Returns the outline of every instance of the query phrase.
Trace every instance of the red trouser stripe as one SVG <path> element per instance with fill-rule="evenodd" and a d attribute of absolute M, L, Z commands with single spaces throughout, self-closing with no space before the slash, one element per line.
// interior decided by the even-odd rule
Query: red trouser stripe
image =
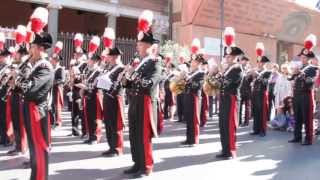
<path fill-rule="evenodd" d="M 237 103 L 236 96 L 234 95 L 230 95 L 231 103 L 230 101 L 230 106 L 229 123 L 229 141 L 231 154 L 234 156 L 236 156 L 236 129 L 238 125 L 237 124 Z"/>
<path fill-rule="evenodd" d="M 46 165 L 45 164 L 45 156 L 44 152 L 48 150 L 48 147 L 45 140 L 43 136 L 41 125 L 40 116 L 38 109 L 35 103 L 31 102 L 29 104 L 30 117 L 31 129 L 31 135 L 34 147 L 35 154 L 36 160 L 35 158 L 36 164 L 36 169 L 37 167 L 36 174 L 36 180 L 42 180 L 44 179 L 46 170 L 44 169 Z"/>
<path fill-rule="evenodd" d="M 266 132 L 267 127 L 267 123 L 269 112 L 268 114 L 269 110 L 269 104 L 268 91 L 265 91 L 263 95 L 263 100 L 262 104 L 263 102 L 262 117 L 262 129 L 265 134 Z"/>
<path fill-rule="evenodd" d="M 198 96 L 194 95 L 193 94 L 194 104 L 193 115 L 193 119 L 194 135 L 194 140 L 195 144 L 199 144 L 199 140 L 200 128 L 199 126 L 200 122 L 199 113 L 198 114 L 199 110 L 199 103 Z"/>
<path fill-rule="evenodd" d="M 123 153 L 123 108 L 122 104 L 123 100 L 122 96 L 117 96 L 117 107 L 118 105 L 117 112 L 117 142 L 116 149 L 118 153 Z"/>
<path fill-rule="evenodd" d="M 152 147 L 151 139 L 152 137 L 152 132 L 151 123 L 153 116 L 151 97 L 145 95 L 144 98 L 144 105 L 143 132 L 143 141 L 145 165 L 145 170 L 149 170 L 153 168 L 153 164 Z"/>
<path fill-rule="evenodd" d="M 201 120 L 203 125 L 205 125 L 207 122 L 208 118 L 207 116 L 209 108 L 208 99 L 208 95 L 207 95 L 204 93 L 203 92 L 202 99 L 202 104 L 201 108 L 202 106 L 202 111 L 200 112 L 202 112 L 201 116 L 202 114 Z"/>

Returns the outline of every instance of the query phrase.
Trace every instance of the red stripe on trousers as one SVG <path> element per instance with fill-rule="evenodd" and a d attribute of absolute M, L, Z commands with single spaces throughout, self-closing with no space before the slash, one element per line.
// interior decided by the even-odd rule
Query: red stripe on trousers
<path fill-rule="evenodd" d="M 56 108 L 57 106 L 56 113 L 56 119 L 58 124 L 61 125 L 62 123 L 61 115 L 62 113 L 62 108 L 64 104 L 63 97 L 63 91 L 61 87 L 57 87 Z"/>
<path fill-rule="evenodd" d="M 45 177 L 46 170 L 44 169 L 46 165 L 45 164 L 45 156 L 44 151 L 48 151 L 48 147 L 42 133 L 40 114 L 39 113 L 38 108 L 35 103 L 31 102 L 30 101 L 29 106 L 30 116 L 31 130 L 30 130 L 35 152 L 34 154 L 36 158 L 35 160 L 36 162 L 36 180 L 43 180 Z"/>
<path fill-rule="evenodd" d="M 118 153 L 123 153 L 123 123 L 123 116 L 124 118 L 123 111 L 123 106 L 122 104 L 123 100 L 122 96 L 117 96 L 117 107 L 118 105 L 117 112 L 117 140 L 116 149 Z"/>
<path fill-rule="evenodd" d="M 230 152 L 234 158 L 236 155 L 236 129 L 238 125 L 237 118 L 237 99 L 235 95 L 230 95 L 230 100 L 231 100 L 230 104 L 229 121 L 229 140 Z"/>
<path fill-rule="evenodd" d="M 102 135 L 102 126 L 103 112 L 102 99 L 97 93 L 96 96 L 96 125 L 97 123 L 96 131 L 97 141 L 100 142 Z"/>
<path fill-rule="evenodd" d="M 12 119 L 11 100 L 12 96 L 11 94 L 7 96 L 6 101 L 6 134 L 9 138 L 10 141 L 12 141 L 14 137 L 14 131 L 13 126 Z"/>
<path fill-rule="evenodd" d="M 204 109 L 202 109 L 202 113 L 201 116 L 202 114 L 201 120 L 203 125 L 205 125 L 207 122 L 208 118 L 207 116 L 209 107 L 208 102 L 208 95 L 207 95 L 204 93 L 202 93 L 202 106 L 200 106 Z"/>
<path fill-rule="evenodd" d="M 23 103 L 20 102 L 19 105 L 19 117 L 20 123 L 19 121 L 20 126 L 21 146 L 21 150 L 22 152 L 26 152 L 27 150 L 27 137 L 24 123 L 23 114 Z"/>
<path fill-rule="evenodd" d="M 200 129 L 199 125 L 200 125 L 199 111 L 199 100 L 198 96 L 197 96 L 193 94 L 194 104 L 193 115 L 193 119 L 194 135 L 194 140 L 195 144 L 199 144 L 199 139 Z"/>
<path fill-rule="evenodd" d="M 151 122 L 153 118 L 151 97 L 146 95 L 144 95 L 144 107 L 143 126 L 143 142 L 144 152 L 145 166 L 145 170 L 151 170 L 153 167 L 152 145 L 151 141 L 152 135 L 152 133 Z"/>
<path fill-rule="evenodd" d="M 262 120 L 262 127 L 263 133 L 266 133 L 267 125 L 267 121 L 269 113 L 268 114 L 269 110 L 269 104 L 268 91 L 265 91 L 263 95 L 263 100 L 262 104 L 263 102 L 262 117 L 263 115 Z"/>
<path fill-rule="evenodd" d="M 308 115 L 307 120 L 308 122 L 309 120 L 308 126 L 306 132 L 306 136 L 308 143 L 313 143 L 313 118 L 314 102 L 314 94 L 312 90 L 311 89 L 308 93 L 309 99 L 309 104 L 310 102 Z"/>

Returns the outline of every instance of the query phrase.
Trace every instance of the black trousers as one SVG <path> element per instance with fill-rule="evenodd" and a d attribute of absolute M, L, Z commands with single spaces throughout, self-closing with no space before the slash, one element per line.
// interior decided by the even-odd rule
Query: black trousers
<path fill-rule="evenodd" d="M 15 149 L 19 151 L 26 151 L 26 141 L 24 124 L 23 119 L 21 115 L 21 113 L 24 113 L 21 110 L 21 97 L 17 94 L 13 93 L 11 97 L 11 112 L 12 122 L 14 130 L 15 142 L 16 146 Z"/>
<path fill-rule="evenodd" d="M 187 126 L 186 131 L 186 140 L 187 144 L 198 144 L 199 142 L 199 138 L 200 132 L 199 127 L 200 129 L 200 121 L 201 101 L 201 96 L 199 96 L 192 94 L 184 94 L 183 103 L 184 103 L 183 114 L 183 121 L 185 121 Z"/>
<path fill-rule="evenodd" d="M 183 121 L 184 117 L 183 119 L 183 107 L 184 109 L 183 98 L 184 94 L 182 92 L 180 95 L 179 93 L 176 97 L 176 103 L 177 109 L 178 121 L 181 121 L 179 122 Z"/>
<path fill-rule="evenodd" d="M 110 148 L 110 151 L 118 153 L 122 153 L 123 151 L 123 124 L 122 119 L 118 119 L 121 117 L 122 113 L 118 103 L 123 107 L 123 102 L 122 97 L 112 96 L 105 94 L 103 98 L 103 106 L 106 110 L 104 112 L 104 125 L 105 123 L 107 141 Z"/>
<path fill-rule="evenodd" d="M 80 108 L 81 105 L 79 103 L 81 103 L 81 101 L 78 103 L 76 100 L 73 100 L 72 103 L 71 119 L 72 129 L 72 134 L 75 135 L 79 135 L 80 132 L 79 127 L 79 121 L 84 122 L 83 116 L 83 112 Z M 86 133 L 81 132 L 84 134 Z"/>
<path fill-rule="evenodd" d="M 214 100 L 213 96 L 210 96 L 208 97 L 209 101 L 209 110 L 208 108 L 209 113 L 209 117 L 212 117 L 213 115 L 213 106 Z"/>
<path fill-rule="evenodd" d="M 251 117 L 251 99 L 249 98 L 241 98 L 239 102 L 239 113 L 238 118 L 239 116 L 239 124 L 243 124 L 241 123 L 245 122 L 243 123 L 248 124 Z M 244 122 L 243 119 L 243 109 L 244 111 Z M 243 107 L 244 105 L 244 109 Z"/>
<path fill-rule="evenodd" d="M 142 94 L 137 96 L 132 96 L 130 97 L 128 113 L 129 125 L 129 133 L 130 147 L 133 161 L 138 169 L 143 171 L 148 170 L 153 168 L 152 145 L 152 131 L 150 123 L 144 117 L 144 111 L 148 108 L 144 107 L 145 103 L 145 98 Z M 149 111 L 153 111 L 152 107 L 148 107 Z"/>
<path fill-rule="evenodd" d="M 173 95 L 171 91 L 170 90 L 166 90 L 165 92 L 164 103 L 164 109 L 163 107 L 164 115 L 164 119 L 168 119 L 172 117 L 174 115 L 172 114 L 171 113 L 170 109 L 173 105 Z"/>
<path fill-rule="evenodd" d="M 45 106 L 37 105 L 34 103 L 25 101 L 24 104 L 23 111 L 28 141 L 30 157 L 31 171 L 31 175 L 30 179 L 33 180 L 39 180 L 37 179 L 48 180 L 48 155 L 49 133 L 49 124 L 47 116 L 47 111 Z"/>
<path fill-rule="evenodd" d="M 266 125 L 268 117 L 268 106 L 266 106 L 268 98 L 265 98 L 265 96 L 263 92 L 256 92 L 258 93 L 253 93 L 252 97 L 252 105 L 253 123 L 253 132 L 256 133 L 266 133 Z"/>
<path fill-rule="evenodd" d="M 298 94 L 294 94 L 293 99 L 294 113 L 295 121 L 294 138 L 297 139 L 301 140 L 302 138 L 302 125 L 304 124 L 306 134 L 306 138 L 305 139 L 307 143 L 312 143 L 313 139 L 313 99 L 310 91 L 309 93 Z"/>
<path fill-rule="evenodd" d="M 236 128 L 235 121 L 238 121 L 234 118 L 236 117 L 229 116 L 236 113 L 237 111 L 237 99 L 235 95 L 227 94 L 221 94 L 220 100 L 219 103 L 219 123 L 220 137 L 222 148 L 222 153 L 226 155 L 235 155 L 236 151 Z"/>
<path fill-rule="evenodd" d="M 89 136 L 89 140 L 94 141 L 99 140 L 99 136 L 97 132 L 98 128 L 97 119 L 97 101 L 95 93 L 94 95 L 86 96 L 86 110 L 85 108 L 88 124 Z"/>

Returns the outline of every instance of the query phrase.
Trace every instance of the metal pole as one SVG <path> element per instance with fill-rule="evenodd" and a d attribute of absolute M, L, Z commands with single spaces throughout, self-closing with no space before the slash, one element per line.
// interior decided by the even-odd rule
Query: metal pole
<path fill-rule="evenodd" d="M 220 62 L 222 62 L 223 56 L 223 39 L 224 23 L 224 0 L 220 0 L 220 28 L 221 32 L 220 43 Z"/>

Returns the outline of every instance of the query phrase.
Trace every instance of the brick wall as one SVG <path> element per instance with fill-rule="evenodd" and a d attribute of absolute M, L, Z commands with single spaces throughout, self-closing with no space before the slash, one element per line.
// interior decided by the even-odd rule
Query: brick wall
<path fill-rule="evenodd" d="M 262 1 L 242 0 L 227 0 L 224 5 L 225 9 L 224 17 L 225 19 L 225 26 L 233 26 L 236 30 L 236 44 L 245 50 L 251 59 L 255 59 L 255 44 L 260 41 L 265 43 L 267 56 L 268 54 L 273 61 L 278 59 L 277 45 L 279 41 L 287 43 L 284 50 L 288 53 L 289 59 L 299 52 L 304 39 L 309 33 L 315 33 L 320 39 L 320 30 L 318 26 L 320 23 L 320 13 L 297 5 L 286 0 L 266 0 Z M 176 16 L 181 14 L 181 18 L 174 18 L 173 30 L 176 34 L 172 35 L 174 39 L 183 44 L 191 44 L 192 38 L 197 37 L 203 40 L 204 37 L 211 37 L 220 38 L 220 0 L 196 0 L 180 1 L 172 1 L 179 4 L 174 5 L 174 11 Z"/>

